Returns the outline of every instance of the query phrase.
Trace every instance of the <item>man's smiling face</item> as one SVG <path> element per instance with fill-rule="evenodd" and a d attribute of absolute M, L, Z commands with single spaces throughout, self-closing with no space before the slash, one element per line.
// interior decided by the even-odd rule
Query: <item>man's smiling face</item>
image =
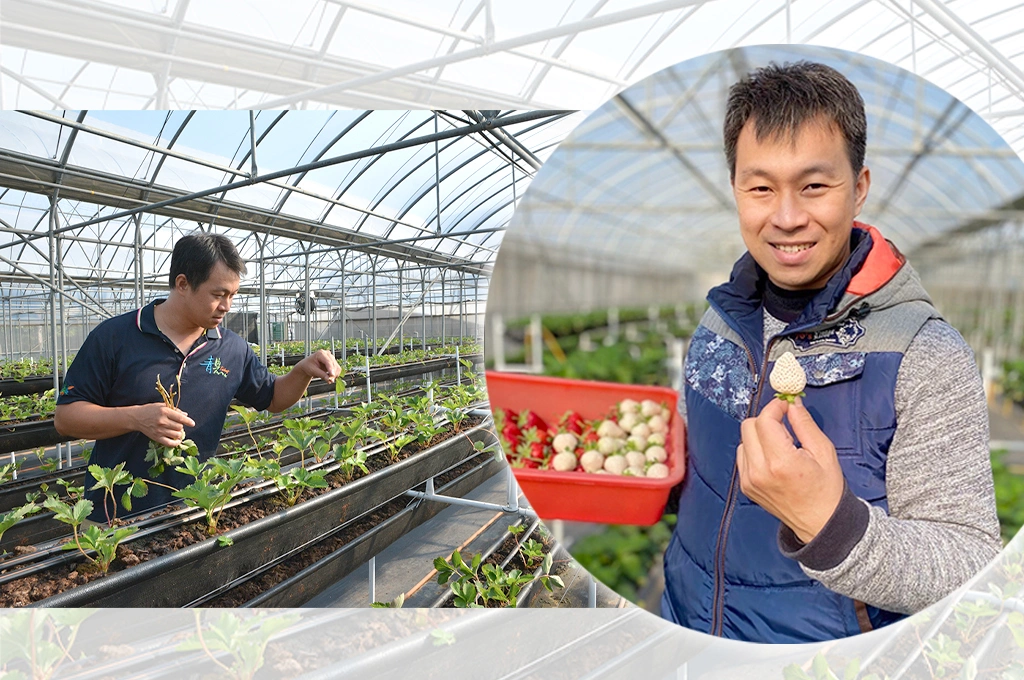
<path fill-rule="evenodd" d="M 733 188 L 738 211 L 742 238 L 749 252 L 777 286 L 791 290 L 821 288 L 844 264 L 850 253 L 850 235 L 854 219 L 861 210 L 870 186 L 870 174 L 865 166 L 856 175 L 851 166 L 844 138 L 837 127 L 821 119 L 812 120 L 800 126 L 793 136 L 787 133 L 758 140 L 755 134 L 755 122 L 751 119 L 746 122 L 737 139 L 735 176 Z"/>

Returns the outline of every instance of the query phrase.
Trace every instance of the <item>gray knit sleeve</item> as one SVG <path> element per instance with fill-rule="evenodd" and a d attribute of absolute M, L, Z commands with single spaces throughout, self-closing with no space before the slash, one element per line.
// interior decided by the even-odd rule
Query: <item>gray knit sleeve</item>
<path fill-rule="evenodd" d="M 889 514 L 873 506 L 863 535 L 842 561 L 830 569 L 814 570 L 802 561 L 802 570 L 832 590 L 880 608 L 901 613 L 914 613 L 952 592 L 996 556 L 1002 547 L 988 446 L 989 436 L 988 413 L 980 374 L 971 349 L 956 330 L 941 320 L 928 321 L 912 342 L 901 363 L 894 393 L 898 425 L 887 457 L 886 480 Z"/>

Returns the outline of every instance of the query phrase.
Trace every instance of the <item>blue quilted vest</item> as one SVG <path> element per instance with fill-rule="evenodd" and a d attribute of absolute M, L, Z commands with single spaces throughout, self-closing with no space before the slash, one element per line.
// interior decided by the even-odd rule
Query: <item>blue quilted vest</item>
<path fill-rule="evenodd" d="M 804 403 L 835 446 L 848 485 L 856 496 L 888 511 L 886 496 L 886 457 L 897 425 L 893 391 L 903 353 L 924 322 L 938 316 L 910 266 L 874 229 L 855 222 L 851 256 L 844 267 L 783 332 L 764 343 L 761 294 L 766 276 L 747 252 L 736 264 L 729 282 L 709 292 L 710 308 L 691 340 L 686 359 L 687 470 L 680 497 L 677 524 L 665 557 L 665 588 L 661 605 L 663 617 L 687 627 L 718 636 L 757 642 L 799 643 L 844 637 L 897 621 L 904 616 L 868 606 L 831 591 L 805 574 L 795 560 L 783 556 L 777 544 L 780 521 L 743 496 L 734 459 L 743 418 L 755 416 L 774 396 L 766 378 L 775 362 L 786 350 L 794 353 L 809 378 Z"/>

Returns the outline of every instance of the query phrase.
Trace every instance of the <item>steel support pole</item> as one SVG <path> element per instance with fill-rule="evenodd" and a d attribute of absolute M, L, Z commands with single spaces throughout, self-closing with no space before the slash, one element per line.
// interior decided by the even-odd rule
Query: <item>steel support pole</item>
<path fill-rule="evenodd" d="M 372 345 L 375 352 L 377 347 L 377 301 L 376 303 L 377 278 L 375 272 L 377 262 L 377 258 L 373 258 L 371 268 L 371 310 L 372 324 L 371 329 Z M 368 349 L 367 354 L 370 354 Z"/>
<path fill-rule="evenodd" d="M 141 214 L 136 214 L 134 218 L 135 227 L 134 240 L 134 257 L 133 268 L 135 280 L 134 282 L 135 298 L 136 307 L 143 307 L 143 269 L 142 248 L 141 225 Z"/>
<path fill-rule="evenodd" d="M 398 313 L 399 335 L 399 350 L 404 352 L 404 341 L 403 296 L 403 274 L 401 266 L 399 266 L 398 273 Z"/>
<path fill-rule="evenodd" d="M 427 296 L 427 288 L 425 270 L 421 270 L 421 280 L 423 288 L 423 293 L 421 299 L 421 312 L 422 330 L 421 347 L 425 352 L 427 344 L 426 300 Z"/>
<path fill-rule="evenodd" d="M 347 357 L 347 333 L 345 313 L 346 297 L 344 263 L 344 256 L 342 260 L 340 282 L 340 296 L 341 308 L 340 312 L 341 322 L 342 361 L 342 364 Z"/>
<path fill-rule="evenodd" d="M 58 192 L 55 190 L 50 200 L 50 205 L 48 243 L 50 266 L 50 282 L 49 301 L 50 323 L 50 344 L 53 373 L 53 386 L 55 394 L 59 393 L 60 387 L 58 373 L 57 309 L 56 278 L 58 263 L 56 248 L 57 213 Z"/>
<path fill-rule="evenodd" d="M 309 356 L 311 349 L 311 319 L 313 312 L 311 306 L 310 286 L 309 265 L 309 256 L 307 252 L 304 259 L 304 302 L 305 306 L 304 323 L 305 345 L 305 355 Z"/>
<path fill-rule="evenodd" d="M 260 249 L 259 272 L 260 299 L 259 306 L 260 325 L 259 332 L 260 360 L 266 367 L 268 355 L 268 347 L 270 343 L 269 324 L 266 294 L 266 267 L 265 254 L 266 238 L 260 239 L 257 235 L 257 241 Z"/>
<path fill-rule="evenodd" d="M 446 327 L 446 311 L 445 302 L 446 298 L 445 291 L 445 270 L 442 269 L 441 276 L 441 345 L 445 345 Z"/>
<path fill-rule="evenodd" d="M 368 581 L 369 599 L 371 604 L 376 601 L 375 592 L 375 556 L 370 558 L 368 565 Z"/>

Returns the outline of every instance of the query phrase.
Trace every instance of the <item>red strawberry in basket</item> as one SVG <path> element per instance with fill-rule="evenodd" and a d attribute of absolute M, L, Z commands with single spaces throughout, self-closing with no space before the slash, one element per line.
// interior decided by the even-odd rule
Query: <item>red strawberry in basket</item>
<path fill-rule="evenodd" d="M 516 450 L 519 455 L 524 458 L 537 463 L 538 465 L 546 463 L 550 452 L 546 441 L 546 431 L 542 433 L 535 429 L 529 428 L 523 432 L 522 442 Z"/>
<path fill-rule="evenodd" d="M 530 428 L 535 428 L 538 430 L 547 430 L 547 425 L 543 419 L 531 410 L 527 409 L 520 412 L 518 418 L 518 425 L 523 430 Z"/>
<path fill-rule="evenodd" d="M 514 422 L 509 421 L 499 430 L 500 434 L 503 439 L 503 447 L 506 441 L 509 445 L 506 450 L 514 450 L 521 440 L 521 432 Z"/>
<path fill-rule="evenodd" d="M 559 422 L 560 427 L 562 431 L 569 432 L 578 435 L 582 434 L 586 426 L 586 420 L 578 413 L 570 410 L 563 415 Z"/>

